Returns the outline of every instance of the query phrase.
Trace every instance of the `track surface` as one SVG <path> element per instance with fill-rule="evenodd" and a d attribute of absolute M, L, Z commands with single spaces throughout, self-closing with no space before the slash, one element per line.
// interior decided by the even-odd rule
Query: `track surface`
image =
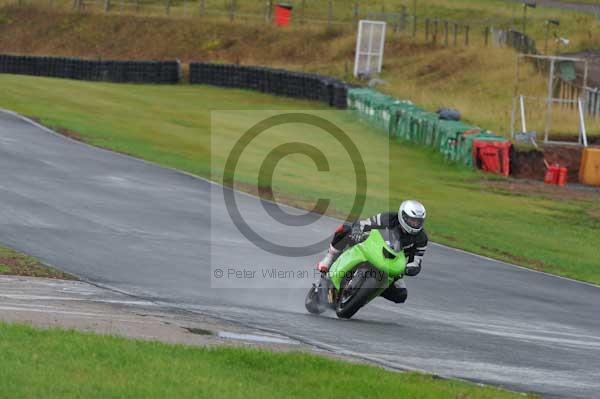
<path fill-rule="evenodd" d="M 177 172 L 65 139 L 4 112 L 0 112 L 0 241 L 93 282 L 247 324 L 273 330 L 338 351 L 367 358 L 397 368 L 407 367 L 501 385 L 519 390 L 541 392 L 547 397 L 600 397 L 600 288 L 538 273 L 435 245 L 429 250 L 423 275 L 408 281 L 409 301 L 401 306 L 378 299 L 351 321 L 339 321 L 331 315 L 311 316 L 303 308 L 305 289 L 257 289 L 248 281 L 243 289 L 211 289 L 211 254 L 229 253 L 233 265 L 240 261 L 269 264 L 273 260 L 241 237 L 219 202 L 209 201 L 212 184 Z M 296 229 L 300 234 L 313 235 L 315 230 L 332 231 L 334 220 L 322 219 L 314 227 Z M 316 260 L 316 257 L 286 259 L 287 267 L 298 268 Z M 261 208 L 256 199 L 241 195 L 242 206 Z M 264 219 L 262 228 L 277 233 L 278 225 Z M 209 227 L 212 221 L 212 238 L 219 238 L 211 245 Z"/>

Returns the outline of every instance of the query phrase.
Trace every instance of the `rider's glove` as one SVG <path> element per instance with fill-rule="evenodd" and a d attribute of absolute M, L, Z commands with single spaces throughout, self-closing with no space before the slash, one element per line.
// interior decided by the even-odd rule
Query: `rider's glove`
<path fill-rule="evenodd" d="M 363 240 L 363 239 L 366 234 L 363 228 L 360 223 L 355 223 L 352 225 L 352 229 L 350 233 L 350 239 L 356 243 L 357 243 Z"/>
<path fill-rule="evenodd" d="M 405 274 L 408 276 L 413 277 L 417 275 L 421 272 L 421 267 L 422 259 L 418 257 L 415 257 L 414 261 L 406 265 Z"/>

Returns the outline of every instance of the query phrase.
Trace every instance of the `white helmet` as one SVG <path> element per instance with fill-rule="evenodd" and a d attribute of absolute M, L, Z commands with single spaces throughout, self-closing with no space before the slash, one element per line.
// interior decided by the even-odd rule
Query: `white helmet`
<path fill-rule="evenodd" d="M 418 234 L 423 228 L 426 216 L 426 209 L 420 202 L 413 200 L 408 200 L 401 203 L 398 214 L 398 218 L 401 226 L 408 233 L 414 235 Z"/>

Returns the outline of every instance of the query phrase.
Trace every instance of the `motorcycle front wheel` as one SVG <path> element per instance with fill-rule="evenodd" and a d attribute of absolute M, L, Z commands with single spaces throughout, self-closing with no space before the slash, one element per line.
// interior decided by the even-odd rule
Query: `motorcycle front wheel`
<path fill-rule="evenodd" d="M 339 318 L 349 319 L 362 307 L 367 304 L 372 297 L 380 290 L 387 279 L 386 274 L 369 266 L 362 266 L 356 268 L 348 278 L 343 281 L 336 305 L 336 313 Z"/>

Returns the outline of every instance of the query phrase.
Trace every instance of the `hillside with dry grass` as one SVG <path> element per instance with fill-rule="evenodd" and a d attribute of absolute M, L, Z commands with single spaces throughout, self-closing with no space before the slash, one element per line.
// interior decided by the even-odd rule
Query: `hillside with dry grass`
<path fill-rule="evenodd" d="M 283 30 L 266 24 L 235 23 L 211 18 L 193 18 L 181 19 L 165 17 L 63 12 L 42 7 L 5 7 L 0 10 L 0 53 L 75 56 L 97 59 L 179 59 L 184 63 L 194 60 L 203 61 L 264 65 L 335 75 L 350 81 L 355 43 L 355 33 L 352 26 L 318 27 L 311 28 L 298 26 Z M 408 99 L 432 111 L 442 106 L 458 108 L 468 121 L 505 135 L 509 130 L 516 54 L 512 49 L 488 47 L 476 43 L 470 46 L 446 47 L 413 39 L 410 35 L 390 34 L 387 39 L 383 78 L 387 83 L 379 88 L 398 97 Z M 555 126 L 559 133 L 570 133 L 576 131 L 575 115 L 557 113 Z M 541 93 L 545 90 L 543 80 L 531 72 L 530 86 Z M 534 116 L 530 120 L 533 127 L 543 119 Z M 595 122 L 590 120 L 590 131 L 599 130 Z"/>

